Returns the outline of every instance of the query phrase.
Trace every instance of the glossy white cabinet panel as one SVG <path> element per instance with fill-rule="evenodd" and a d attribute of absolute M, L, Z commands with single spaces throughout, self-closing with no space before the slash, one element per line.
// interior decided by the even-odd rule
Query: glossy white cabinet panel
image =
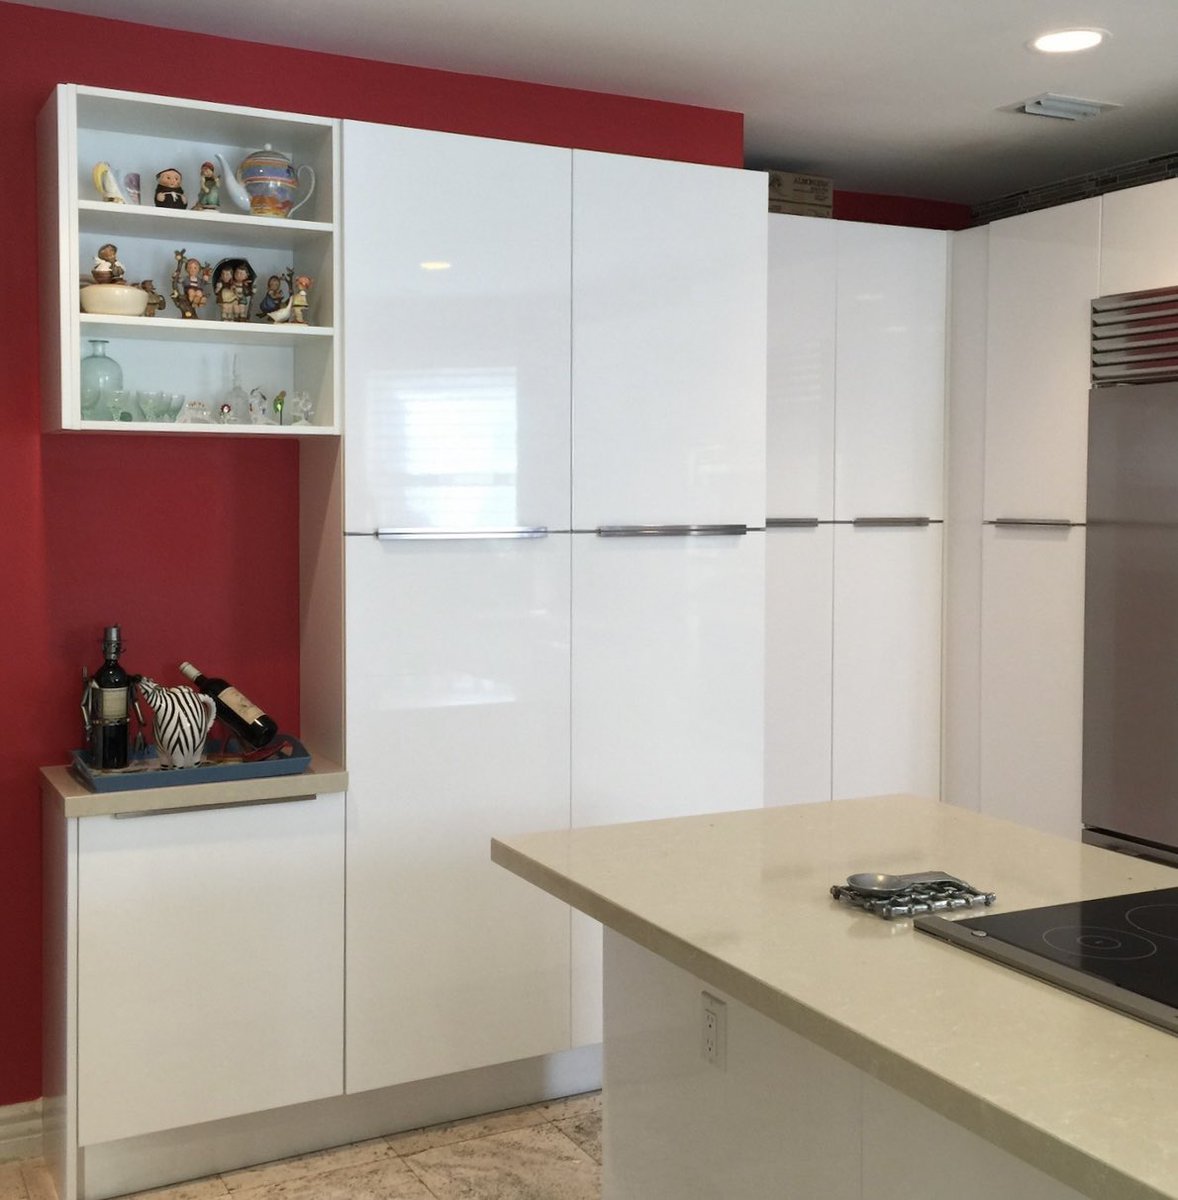
<path fill-rule="evenodd" d="M 573 160 L 573 526 L 582 530 L 610 524 L 763 523 L 765 513 L 766 227 L 765 176 L 741 170 L 577 151 Z"/>
<path fill-rule="evenodd" d="M 932 525 L 913 528 L 875 528 L 837 527 L 834 538 L 833 798 L 902 792 L 937 798 L 940 792 L 941 617 L 942 527 Z"/>
<path fill-rule="evenodd" d="M 868 516 L 924 516 L 935 518 L 942 516 L 947 264 L 947 233 L 936 231 L 845 222 L 838 225 L 837 288 L 837 402 L 835 422 L 835 513 L 839 521 Z"/>
<path fill-rule="evenodd" d="M 360 1091 L 560 1050 L 569 1045 L 569 910 L 491 865 L 488 841 L 505 831 L 567 828 L 569 820 L 569 534 L 532 540 L 392 542 L 347 538 L 348 874 L 347 1091 Z"/>
<path fill-rule="evenodd" d="M 987 527 L 983 535 L 982 645 L 981 664 L 981 811 L 1066 837 L 1079 838 L 1081 827 L 1085 554 L 1085 529 L 1020 529 Z"/>
<path fill-rule="evenodd" d="M 557 529 L 569 527 L 570 283 L 570 150 L 346 121 L 343 127 L 347 418 L 346 525 L 358 533 L 380 527 L 501 528 L 544 525 Z"/>
<path fill-rule="evenodd" d="M 765 805 L 815 802 L 831 798 L 831 745 L 833 550 L 834 526 L 826 524 L 815 527 L 771 529 L 766 532 L 766 578 Z"/>
<path fill-rule="evenodd" d="M 768 343 L 766 439 L 767 445 L 767 516 L 833 519 L 834 441 L 838 222 L 792 215 L 769 214 Z"/>
<path fill-rule="evenodd" d="M 78 821 L 78 1048 L 79 1142 L 86 1145 L 337 1095 L 343 1091 L 344 797 L 338 793 L 297 801 L 130 818 L 96 817 Z"/>
<path fill-rule="evenodd" d="M 1110 192 L 1101 197 L 1100 248 L 1100 278 L 1098 296 L 1173 286 L 1178 278 L 1178 227 L 1173 216 L 1178 209 L 1178 179 L 1168 179 L 1146 185 Z"/>
<path fill-rule="evenodd" d="M 1011 518 L 1085 519 L 1088 393 L 1090 385 L 1090 301 L 1098 294 L 1099 278 L 1101 200 L 1094 198 L 997 221 L 990 228 L 984 516 L 988 520 Z"/>
<path fill-rule="evenodd" d="M 584 534 L 573 535 L 572 718 L 572 824 L 576 827 L 761 806 L 763 797 L 764 753 L 763 733 L 765 564 L 764 533 L 741 536 L 605 538 Z M 578 1043 L 599 1037 L 601 981 L 600 927 L 574 913 L 573 938 L 573 1027 Z"/>

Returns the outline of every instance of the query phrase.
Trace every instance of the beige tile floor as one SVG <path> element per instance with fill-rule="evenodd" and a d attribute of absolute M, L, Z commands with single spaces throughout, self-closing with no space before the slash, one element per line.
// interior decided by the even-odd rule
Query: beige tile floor
<path fill-rule="evenodd" d="M 582 1095 L 378 1138 L 136 1194 L 134 1200 L 339 1200 L 600 1200 L 601 1113 L 599 1092 Z M 0 1200 L 56 1200 L 55 1192 L 41 1160 L 28 1160 L 0 1165 Z"/>

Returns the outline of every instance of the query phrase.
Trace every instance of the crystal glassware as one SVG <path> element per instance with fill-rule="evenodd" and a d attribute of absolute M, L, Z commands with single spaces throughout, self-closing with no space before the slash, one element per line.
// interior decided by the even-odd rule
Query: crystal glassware
<path fill-rule="evenodd" d="M 81 414 L 84 419 L 97 420 L 112 419 L 108 416 L 110 409 L 104 398 L 107 394 L 123 388 L 123 373 L 120 364 L 105 352 L 109 342 L 104 339 L 88 339 L 93 350 L 80 361 L 81 397 Z"/>

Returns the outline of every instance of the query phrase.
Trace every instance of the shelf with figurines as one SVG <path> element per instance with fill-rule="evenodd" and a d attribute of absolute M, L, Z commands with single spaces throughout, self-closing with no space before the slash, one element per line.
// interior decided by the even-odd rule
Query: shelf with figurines
<path fill-rule="evenodd" d="M 219 432 L 339 433 L 339 363 L 335 348 L 338 308 L 339 242 L 335 221 L 339 166 L 338 121 L 62 83 L 43 109 L 39 130 L 41 176 L 54 186 L 42 226 L 43 259 L 57 277 L 58 289 L 46 296 L 43 383 L 45 429 L 175 430 L 194 425 Z M 93 343 L 102 344 L 104 394 L 95 392 Z M 224 399 L 241 393 L 268 398 L 251 407 Z M 170 410 L 158 397 L 182 397 L 181 411 Z M 291 397 L 291 405 L 273 409 L 273 397 Z"/>

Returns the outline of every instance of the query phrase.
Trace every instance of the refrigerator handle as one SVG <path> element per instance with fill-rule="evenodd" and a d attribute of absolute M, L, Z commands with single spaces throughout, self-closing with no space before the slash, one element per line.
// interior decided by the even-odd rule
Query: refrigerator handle
<path fill-rule="evenodd" d="M 994 519 L 991 523 L 996 527 L 1030 527 L 1053 528 L 1068 528 L 1080 524 L 1065 518 L 1024 518 L 1008 517 Z"/>
<path fill-rule="evenodd" d="M 376 529 L 372 534 L 378 541 L 480 540 L 532 539 L 546 537 L 550 530 L 545 526 L 497 529 L 392 528 Z"/>
<path fill-rule="evenodd" d="M 742 536 L 748 534 L 750 528 L 744 524 L 705 524 L 669 525 L 632 525 L 600 526 L 594 531 L 598 537 L 667 537 L 690 536 Z"/>
<path fill-rule="evenodd" d="M 861 517 L 855 518 L 850 522 L 853 527 L 865 528 L 880 527 L 926 527 L 932 523 L 932 519 L 926 516 L 882 516 L 880 517 Z"/>

